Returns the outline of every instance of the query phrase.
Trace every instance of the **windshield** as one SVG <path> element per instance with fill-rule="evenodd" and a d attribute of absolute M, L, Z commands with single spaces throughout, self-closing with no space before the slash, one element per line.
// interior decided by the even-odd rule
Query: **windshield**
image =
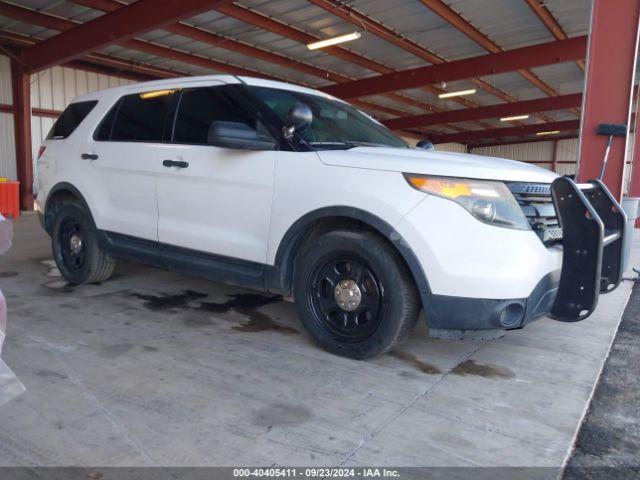
<path fill-rule="evenodd" d="M 309 106 L 314 114 L 312 124 L 298 134 L 306 143 L 316 149 L 352 148 L 358 146 L 377 146 L 403 148 L 408 147 L 407 143 L 395 135 L 385 127 L 366 114 L 346 103 L 321 96 L 283 90 L 261 87 L 252 87 L 252 91 L 284 124 L 288 111 L 296 104 L 303 103 Z"/>

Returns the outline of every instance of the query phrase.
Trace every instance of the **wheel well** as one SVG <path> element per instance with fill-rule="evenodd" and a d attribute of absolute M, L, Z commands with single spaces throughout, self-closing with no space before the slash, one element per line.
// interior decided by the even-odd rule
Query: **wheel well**
<path fill-rule="evenodd" d="M 281 254 L 279 251 L 276 260 L 276 264 L 280 266 L 280 275 L 279 282 L 284 294 L 292 294 L 293 274 L 298 256 L 306 244 L 325 233 L 338 230 L 357 231 L 367 231 L 376 234 L 381 238 L 398 253 L 404 265 L 410 273 L 416 285 L 420 287 L 420 283 L 416 277 L 416 273 L 407 262 L 405 255 L 397 247 L 392 241 L 378 229 L 363 221 L 351 217 L 343 216 L 331 216 L 317 219 L 311 222 L 297 232 L 288 242 Z"/>
<path fill-rule="evenodd" d="M 65 188 L 60 188 L 52 193 L 47 200 L 45 207 L 44 220 L 45 229 L 50 235 L 51 233 L 53 224 L 53 220 L 57 211 L 64 205 L 72 203 L 78 203 L 84 205 L 85 203 L 81 196 L 69 189 Z"/>

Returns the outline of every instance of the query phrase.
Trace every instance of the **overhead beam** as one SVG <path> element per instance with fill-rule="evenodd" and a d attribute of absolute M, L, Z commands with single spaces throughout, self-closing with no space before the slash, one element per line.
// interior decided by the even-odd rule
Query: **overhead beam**
<path fill-rule="evenodd" d="M 138 35 L 195 15 L 232 1 L 232 0 L 139 0 L 116 11 L 82 24 L 71 30 L 64 32 L 23 51 L 22 60 L 31 73 L 51 66 L 69 61 L 101 48 L 128 40 Z"/>
<path fill-rule="evenodd" d="M 487 130 L 481 130 L 439 135 L 431 138 L 432 143 L 449 143 L 451 142 L 464 143 L 476 142 L 483 139 L 528 135 L 548 131 L 559 131 L 578 130 L 580 127 L 580 120 L 572 120 L 535 124 L 502 128 Z M 551 135 L 548 139 L 553 139 Z"/>
<path fill-rule="evenodd" d="M 582 101 L 582 94 L 576 93 L 567 95 L 530 100 L 466 109 L 452 110 L 440 113 L 428 114 L 387 120 L 383 122 L 389 129 L 402 129 L 456 122 L 462 122 L 481 119 L 487 119 L 515 115 L 530 114 L 547 111 L 567 109 L 580 106 Z"/>
<path fill-rule="evenodd" d="M 587 39 L 586 35 L 568 39 L 519 48 L 507 51 L 460 60 L 387 74 L 372 77 L 323 88 L 325 92 L 344 98 L 351 98 L 384 93 L 419 87 L 429 84 L 466 79 L 486 75 L 492 75 L 527 68 L 567 62 L 585 57 Z"/>
<path fill-rule="evenodd" d="M 548 6 L 540 0 L 524 0 L 534 13 L 556 39 L 560 40 L 568 38 L 565 31 L 553 15 Z M 579 59 L 576 63 L 580 69 L 584 71 L 584 61 Z"/>
<path fill-rule="evenodd" d="M 419 0 L 426 6 L 446 21 L 490 53 L 497 53 L 503 51 L 503 49 L 449 6 L 441 0 Z M 551 87 L 530 71 L 525 69 L 519 69 L 519 73 L 537 87 L 550 96 L 556 96 L 557 92 Z"/>

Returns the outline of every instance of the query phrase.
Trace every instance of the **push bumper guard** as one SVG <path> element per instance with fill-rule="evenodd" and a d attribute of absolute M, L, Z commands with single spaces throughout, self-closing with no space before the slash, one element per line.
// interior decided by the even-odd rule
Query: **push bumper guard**
<path fill-rule="evenodd" d="M 563 257 L 560 281 L 557 294 L 549 316 L 562 322 L 574 322 L 584 320 L 595 310 L 599 294 L 613 291 L 621 282 L 623 270 L 623 248 L 626 224 L 626 216 L 620 205 L 600 180 L 593 180 L 581 185 L 566 177 L 559 177 L 551 185 L 552 197 L 563 233 Z"/>

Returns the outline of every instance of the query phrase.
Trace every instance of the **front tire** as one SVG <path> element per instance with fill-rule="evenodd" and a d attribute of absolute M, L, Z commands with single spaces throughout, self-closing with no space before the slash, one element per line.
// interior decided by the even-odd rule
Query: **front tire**
<path fill-rule="evenodd" d="M 416 323 L 420 308 L 418 293 L 410 273 L 399 254 L 379 235 L 366 231 L 336 231 L 324 234 L 308 242 L 297 261 L 294 276 L 294 297 L 299 315 L 304 326 L 319 346 L 332 353 L 350 358 L 361 359 L 373 357 L 389 350 L 407 336 Z"/>
<path fill-rule="evenodd" d="M 101 248 L 97 240 L 96 229 L 90 214 L 79 204 L 72 203 L 64 205 L 58 209 L 53 220 L 52 235 L 52 248 L 55 262 L 63 277 L 69 282 L 75 284 L 82 284 L 102 282 L 110 277 L 114 268 L 114 263 L 110 256 Z"/>

